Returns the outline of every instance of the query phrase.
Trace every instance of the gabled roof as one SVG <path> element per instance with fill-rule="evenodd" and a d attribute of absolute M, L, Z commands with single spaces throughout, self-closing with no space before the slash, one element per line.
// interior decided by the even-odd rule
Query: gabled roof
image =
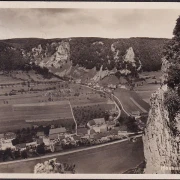
<path fill-rule="evenodd" d="M 65 133 L 66 132 L 66 128 L 65 127 L 61 127 L 61 128 L 50 129 L 49 134 L 50 135 L 54 134 Z"/>
<path fill-rule="evenodd" d="M 105 119 L 103 118 L 97 118 L 95 119 L 94 120 L 95 124 L 104 124 L 105 123 Z"/>
<path fill-rule="evenodd" d="M 49 139 L 52 140 L 53 139 L 57 139 L 58 137 L 58 132 L 57 134 L 53 134 L 49 135 Z"/>
<path fill-rule="evenodd" d="M 88 133 L 89 134 L 93 134 L 97 132 L 93 129 L 90 129 Z"/>
<path fill-rule="evenodd" d="M 92 126 L 96 124 L 94 120 L 91 120 L 88 122 L 90 126 Z"/>

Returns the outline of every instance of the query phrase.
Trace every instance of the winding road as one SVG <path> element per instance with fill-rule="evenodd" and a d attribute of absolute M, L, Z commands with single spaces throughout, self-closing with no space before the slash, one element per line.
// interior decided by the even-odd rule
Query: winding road
<path fill-rule="evenodd" d="M 51 158 L 56 158 L 61 161 L 64 161 L 77 164 L 77 173 L 122 173 L 129 169 L 134 168 L 138 164 L 144 159 L 143 153 L 142 135 L 140 131 L 138 135 L 130 136 L 137 138 L 137 142 L 130 142 L 128 136 L 127 138 L 111 142 L 83 148 L 76 149 L 64 152 L 60 152 L 38 157 L 21 160 L 12 161 L 0 163 L 0 172 L 3 173 L 33 173 L 33 169 L 35 165 Z M 112 94 L 113 98 L 114 98 L 118 101 L 113 100 L 116 105 L 119 113 L 116 119 L 120 117 L 122 109 L 128 116 L 129 114 L 124 108 L 120 100 L 116 96 Z M 94 90 L 99 91 L 95 89 L 88 86 L 81 85 Z M 76 126 L 76 133 L 77 131 L 77 123 L 74 117 L 74 119 Z M 121 107 L 117 104 L 119 103 Z M 18 166 L 21 165 L 21 168 Z M 71 109 L 72 111 L 72 106 Z"/>

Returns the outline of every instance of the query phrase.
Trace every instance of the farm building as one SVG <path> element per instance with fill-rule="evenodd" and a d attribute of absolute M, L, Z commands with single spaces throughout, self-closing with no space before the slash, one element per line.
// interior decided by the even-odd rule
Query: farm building
<path fill-rule="evenodd" d="M 49 138 L 50 140 L 57 139 L 58 139 L 60 135 L 62 135 L 66 133 L 66 128 L 62 127 L 60 128 L 50 129 L 49 134 Z"/>
<path fill-rule="evenodd" d="M 92 128 L 96 133 L 100 133 L 108 131 L 107 130 L 107 124 L 103 124 L 100 126 L 93 126 Z"/>
<path fill-rule="evenodd" d="M 2 141 L 1 144 L 1 150 L 6 150 L 7 148 L 16 149 L 16 147 L 12 145 L 12 142 L 8 142 Z"/>
<path fill-rule="evenodd" d="M 90 120 L 87 124 L 88 127 L 90 128 L 94 126 L 99 126 L 106 123 L 104 118 L 95 118 L 97 119 Z"/>
<path fill-rule="evenodd" d="M 97 119 L 93 119 L 95 123 L 95 125 L 100 125 L 105 124 L 105 119 L 103 118 L 95 118 Z"/>
<path fill-rule="evenodd" d="M 88 128 L 89 127 L 96 125 L 94 120 L 90 120 L 87 124 Z"/>
<path fill-rule="evenodd" d="M 51 142 L 50 144 L 50 139 L 48 138 L 43 138 L 42 140 L 45 145 L 46 146 L 50 146 Z"/>

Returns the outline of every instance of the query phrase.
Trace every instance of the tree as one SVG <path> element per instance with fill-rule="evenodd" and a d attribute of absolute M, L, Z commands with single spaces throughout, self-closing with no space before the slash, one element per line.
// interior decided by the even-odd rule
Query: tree
<path fill-rule="evenodd" d="M 165 101 L 164 101 L 169 113 L 169 115 L 172 125 L 174 125 L 175 121 L 175 117 L 177 112 L 179 112 L 180 108 L 180 95 L 179 91 L 180 83 L 180 15 L 178 19 L 177 19 L 175 27 L 173 33 L 174 37 L 172 39 L 166 46 L 164 50 L 164 59 L 169 62 L 167 63 L 169 64 L 168 71 L 167 84 L 169 88 L 165 95 Z"/>
<path fill-rule="evenodd" d="M 25 150 L 21 152 L 21 156 L 23 159 L 27 159 L 28 156 L 26 150 Z"/>
<path fill-rule="evenodd" d="M 45 144 L 43 143 L 39 145 L 38 145 L 36 150 L 38 154 L 45 154 Z"/>

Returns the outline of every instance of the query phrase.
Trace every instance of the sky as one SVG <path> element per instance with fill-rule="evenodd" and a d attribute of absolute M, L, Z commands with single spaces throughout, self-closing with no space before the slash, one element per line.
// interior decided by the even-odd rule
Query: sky
<path fill-rule="evenodd" d="M 160 9 L 162 10 L 150 9 L 145 10 L 135 9 L 29 9 L 11 9 L 0 9 L 0 39 L 21 38 L 27 38 L 31 37 L 42 38 L 55 38 L 78 37 L 94 37 L 117 38 L 143 37 L 171 38 L 174 27 L 177 19 L 180 14 L 180 10 Z"/>

